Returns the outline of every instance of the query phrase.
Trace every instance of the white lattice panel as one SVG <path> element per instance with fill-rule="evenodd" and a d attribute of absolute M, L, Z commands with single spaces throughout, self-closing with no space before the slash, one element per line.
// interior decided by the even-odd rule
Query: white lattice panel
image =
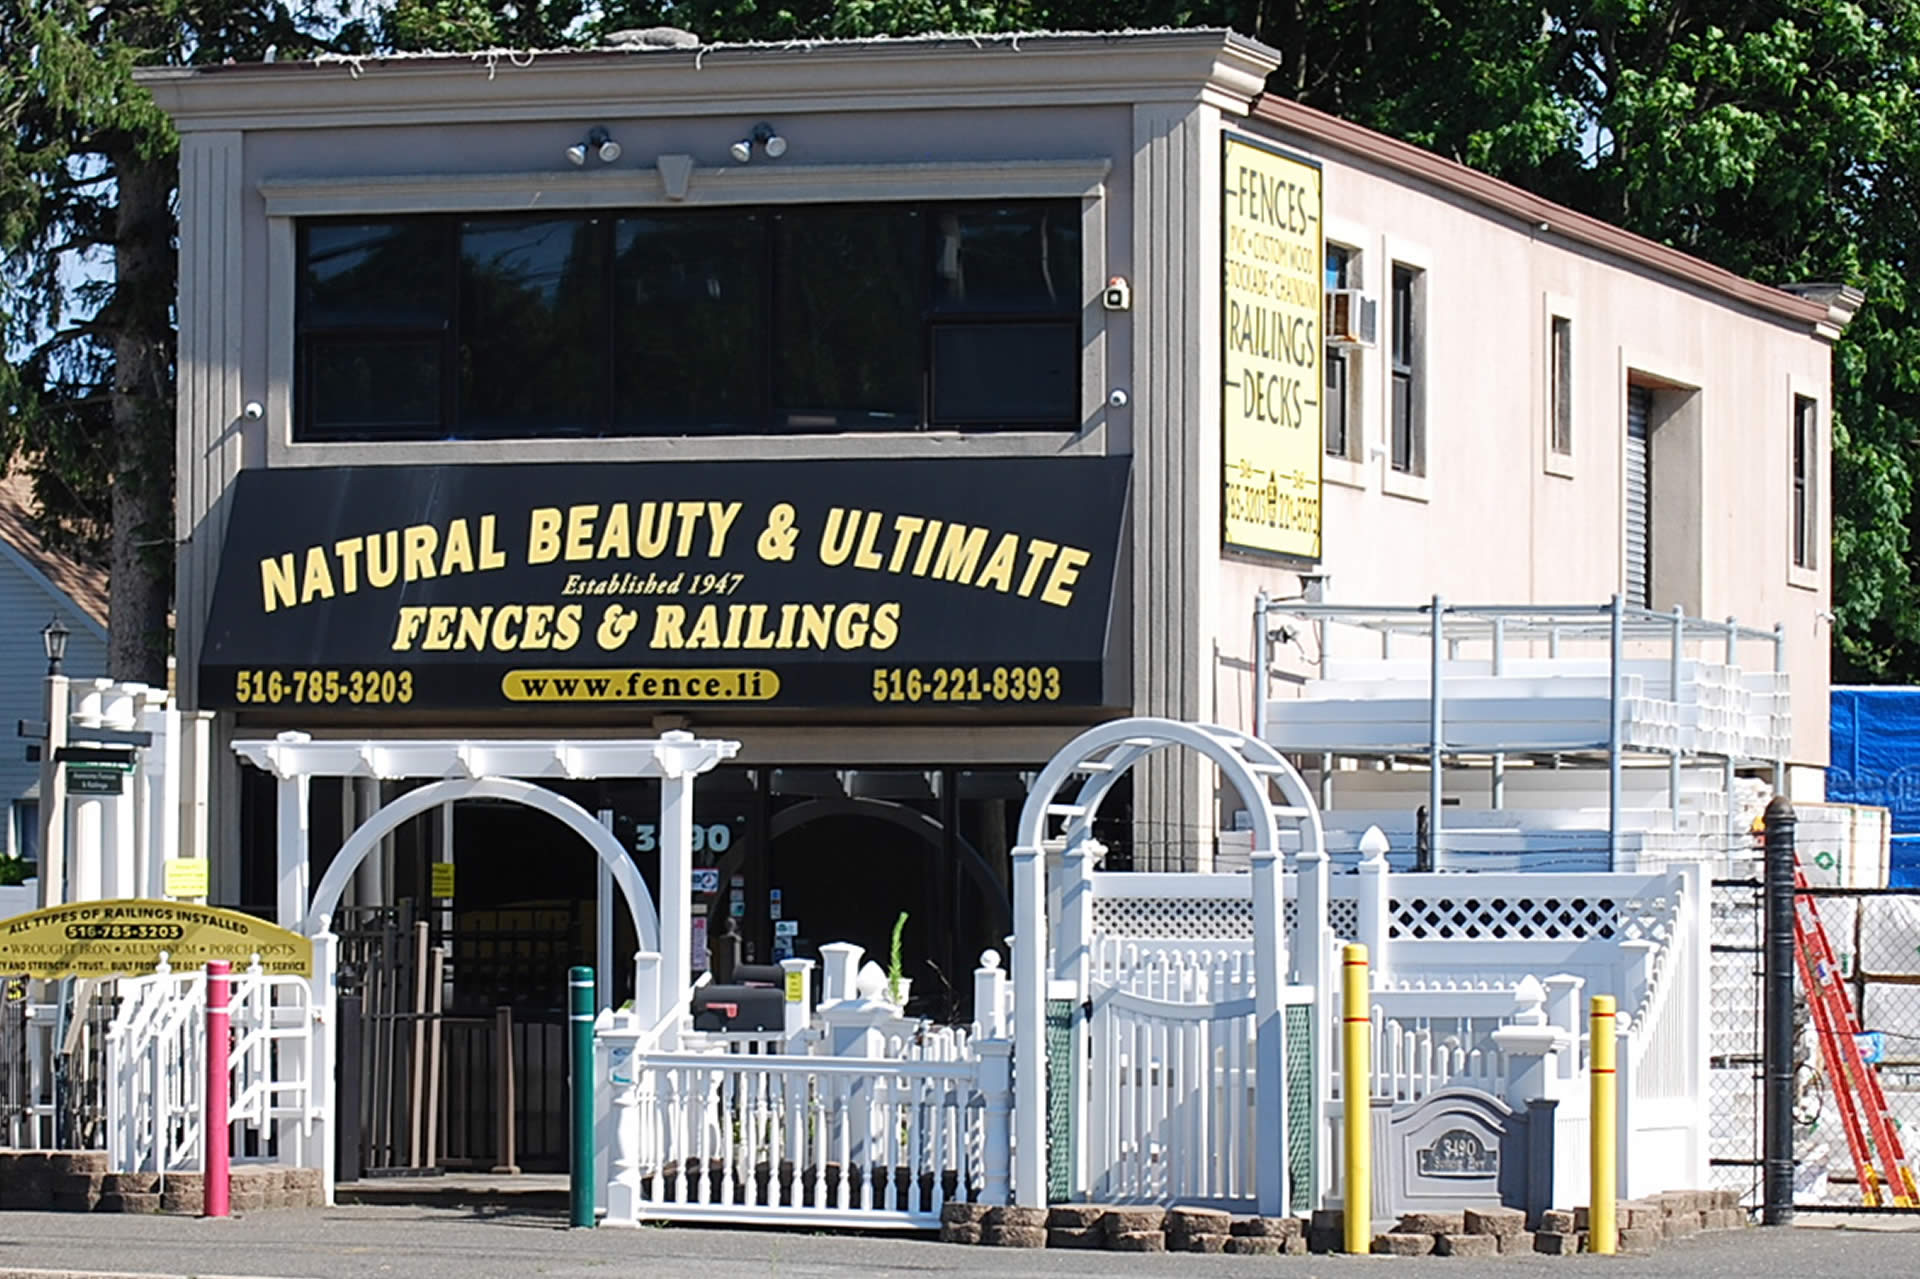
<path fill-rule="evenodd" d="M 1247 898 L 1144 898 L 1096 897 L 1092 905 L 1093 929 L 1100 937 L 1148 940 L 1216 940 L 1251 941 L 1253 937 L 1252 904 Z"/>
<path fill-rule="evenodd" d="M 1604 897 L 1427 897 L 1391 901 L 1391 937 L 1410 940 L 1651 940 L 1664 942 L 1670 934 L 1675 903 L 1664 898 L 1618 900 Z"/>

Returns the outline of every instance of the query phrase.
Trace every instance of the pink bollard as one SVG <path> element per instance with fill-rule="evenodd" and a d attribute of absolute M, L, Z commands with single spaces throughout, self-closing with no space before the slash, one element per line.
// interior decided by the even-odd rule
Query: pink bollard
<path fill-rule="evenodd" d="M 230 1215 L 229 1047 L 230 1043 L 229 982 L 230 964 L 226 961 L 212 960 L 207 963 L 207 1072 L 202 1125 L 205 1152 L 203 1216 L 222 1219 Z"/>

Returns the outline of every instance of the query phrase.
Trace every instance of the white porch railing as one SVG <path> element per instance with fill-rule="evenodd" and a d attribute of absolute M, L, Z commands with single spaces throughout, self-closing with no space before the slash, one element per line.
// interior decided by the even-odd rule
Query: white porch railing
<path fill-rule="evenodd" d="M 678 1009 L 660 1018 L 649 1009 L 604 1016 L 597 1036 L 602 1079 L 611 1089 L 608 1224 L 677 1220 L 875 1228 L 933 1228 L 949 1200 L 1004 1202 L 1008 1183 L 1012 1097 L 1005 975 L 991 954 L 976 975 L 975 996 L 981 1019 L 974 1030 L 908 1026 L 895 1008 L 851 988 L 852 964 L 829 965 L 816 1028 L 806 1014 L 804 974 L 785 1035 L 719 1036 L 689 1031 Z"/>
<path fill-rule="evenodd" d="M 267 975 L 256 963 L 229 979 L 229 1117 L 240 1131 L 257 1134 L 256 1155 L 234 1154 L 235 1161 L 273 1162 L 319 1169 L 331 1201 L 331 1132 L 325 1128 L 332 1087 L 330 1042 L 322 1029 L 330 1017 L 333 938 L 325 933 L 315 939 L 316 978 Z M 206 1073 L 206 979 L 204 971 L 174 973 L 163 960 L 157 973 L 119 981 L 121 1003 L 106 1035 L 105 1145 L 115 1172 L 162 1172 L 202 1168 Z"/>

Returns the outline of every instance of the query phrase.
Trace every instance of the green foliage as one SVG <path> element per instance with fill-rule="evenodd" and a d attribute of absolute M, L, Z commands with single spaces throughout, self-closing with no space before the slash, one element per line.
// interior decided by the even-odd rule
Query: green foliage
<path fill-rule="evenodd" d="M 899 914 L 891 934 L 888 971 L 888 987 L 890 1000 L 895 1004 L 900 1003 L 900 984 L 904 977 L 903 934 L 909 918 L 908 911 Z"/>
<path fill-rule="evenodd" d="M 131 67 L 299 56 L 314 50 L 544 48 L 591 41 L 621 28 L 673 24 L 712 42 L 1006 31 L 1228 26 L 1267 42 L 1282 55 L 1269 89 L 1440 152 L 1744 274 L 1778 283 L 1823 279 L 1862 287 L 1869 298 L 1835 352 L 1833 469 L 1836 670 L 1848 678 L 1920 679 L 1920 541 L 1914 537 L 1914 452 L 1920 448 L 1920 309 L 1912 247 L 1920 243 L 1920 0 L 1425 0 L 1391 7 L 1366 0 L 723 0 L 615 0 L 590 12 L 582 0 L 386 0 L 371 21 L 346 0 L 296 10 L 274 0 L 8 0 L 0 9 L 0 102 L 12 127 L 0 133 L 0 312 L 9 358 L 0 361 L 0 463 L 19 456 L 32 467 L 48 533 L 86 555 L 115 557 L 116 570 L 163 573 L 170 534 L 153 499 L 171 475 L 171 345 L 158 296 L 171 297 L 172 260 L 109 284 L 54 264 L 111 257 L 130 234 L 118 199 L 125 176 L 172 172 L 173 134 L 129 76 Z M 144 386 L 115 388 L 113 374 L 131 359 L 155 371 Z"/>
<path fill-rule="evenodd" d="M 132 77 L 134 68 L 301 55 L 318 47 L 309 29 L 326 24 L 348 48 L 365 44 L 365 29 L 337 12 L 290 8 L 277 0 L 7 0 L 0 13 L 0 174 L 0 467 L 23 465 L 32 477 L 42 538 L 108 569 L 112 590 L 109 674 L 164 683 L 172 552 L 174 214 L 171 205 L 178 144 L 169 121 Z"/>

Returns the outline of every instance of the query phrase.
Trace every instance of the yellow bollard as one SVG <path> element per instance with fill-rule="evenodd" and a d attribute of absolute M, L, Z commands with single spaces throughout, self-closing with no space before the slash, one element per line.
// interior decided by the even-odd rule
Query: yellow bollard
<path fill-rule="evenodd" d="M 1590 1138 L 1590 1182 L 1588 1216 L 1589 1252 L 1610 1255 L 1616 1252 L 1617 1147 L 1615 998 L 1598 994 L 1591 999 L 1590 1020 L 1591 1131 Z"/>
<path fill-rule="evenodd" d="M 1371 1251 L 1371 1163 L 1370 1159 L 1371 1029 L 1367 947 L 1351 943 L 1344 948 L 1343 991 L 1344 1037 L 1343 1041 L 1344 1157 L 1345 1176 L 1344 1205 L 1344 1240 L 1347 1253 L 1365 1254 Z"/>

